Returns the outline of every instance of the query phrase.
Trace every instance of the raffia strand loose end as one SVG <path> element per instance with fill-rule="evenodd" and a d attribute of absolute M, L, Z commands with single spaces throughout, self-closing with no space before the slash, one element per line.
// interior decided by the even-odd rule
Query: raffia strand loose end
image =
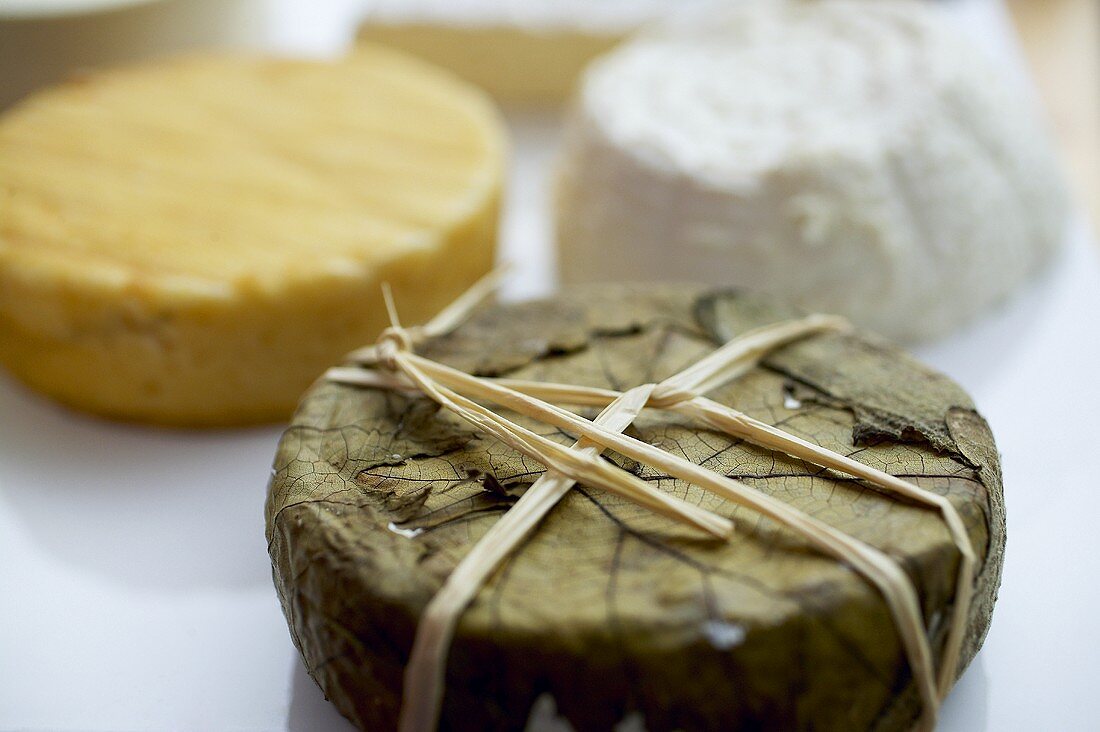
<path fill-rule="evenodd" d="M 640 385 L 625 392 L 561 384 L 475 377 L 413 353 L 416 342 L 452 331 L 480 302 L 493 293 L 502 273 L 496 272 L 483 279 L 424 326 L 402 328 L 388 287 L 383 290 L 392 323 L 375 344 L 348 355 L 353 366 L 330 368 L 325 377 L 339 383 L 418 394 L 436 402 L 479 430 L 544 465 L 548 469 L 469 551 L 428 604 L 420 620 L 405 675 L 399 728 L 401 732 L 431 732 L 438 726 L 448 651 L 459 618 L 494 572 L 577 482 L 614 493 L 668 518 L 724 540 L 735 528 L 730 520 L 676 498 L 598 457 L 607 448 L 766 516 L 794 532 L 819 551 L 851 566 L 880 592 L 891 612 L 922 702 L 919 730 L 933 728 L 941 701 L 955 679 L 972 597 L 976 558 L 960 515 L 947 498 L 786 432 L 703 396 L 744 374 L 775 349 L 809 336 L 851 328 L 843 319 L 818 314 L 770 325 L 743 333 L 679 373 L 659 383 Z M 904 498 L 940 513 L 961 556 L 955 598 L 940 668 L 936 671 L 915 588 L 896 560 L 877 549 L 777 499 L 623 433 L 644 409 L 665 409 L 693 419 L 706 427 L 866 481 L 883 493 Z M 499 415 L 475 400 L 496 405 L 556 427 L 578 439 L 571 448 L 545 438 Z M 587 420 L 565 407 L 602 407 L 597 419 Z"/>

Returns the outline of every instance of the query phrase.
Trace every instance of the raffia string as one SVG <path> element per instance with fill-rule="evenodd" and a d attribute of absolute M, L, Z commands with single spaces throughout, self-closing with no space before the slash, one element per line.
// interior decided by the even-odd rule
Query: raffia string
<path fill-rule="evenodd" d="M 933 728 L 941 701 L 954 681 L 971 604 L 976 559 L 960 515 L 947 498 L 798 437 L 702 396 L 747 372 L 772 350 L 810 335 L 849 328 L 843 319 L 817 315 L 767 326 L 744 333 L 679 373 L 658 384 L 641 385 L 622 393 L 612 390 L 551 383 L 475 377 L 413 353 L 415 342 L 451 331 L 479 302 L 493 292 L 501 273 L 494 273 L 480 282 L 423 327 L 402 328 L 388 288 L 383 288 L 391 325 L 375 344 L 349 355 L 358 366 L 331 368 L 326 377 L 335 382 L 425 395 L 485 433 L 544 465 L 548 469 L 469 551 L 428 604 L 420 620 L 405 675 L 400 723 L 400 732 L 432 732 L 437 726 L 443 695 L 446 660 L 458 619 L 501 563 L 516 550 L 576 482 L 611 492 L 668 518 L 724 539 L 733 534 L 732 521 L 676 498 L 598 457 L 608 448 L 766 516 L 793 531 L 818 550 L 852 567 L 880 591 L 894 620 L 923 705 L 919 729 Z M 646 407 L 667 410 L 693 419 L 710 428 L 823 467 L 866 480 L 882 492 L 907 499 L 940 512 L 961 557 L 954 604 L 938 676 L 915 589 L 898 562 L 881 551 L 777 499 L 622 433 Z M 474 399 L 498 405 L 579 437 L 570 449 L 496 414 Z M 595 420 L 587 420 L 561 406 L 604 408 Z"/>

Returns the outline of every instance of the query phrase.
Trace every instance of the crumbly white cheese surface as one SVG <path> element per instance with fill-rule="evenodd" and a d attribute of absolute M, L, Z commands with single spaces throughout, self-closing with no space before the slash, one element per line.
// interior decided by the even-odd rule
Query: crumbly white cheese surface
<path fill-rule="evenodd" d="M 808 308 L 841 313 L 862 325 L 903 341 L 930 338 L 951 331 L 1005 296 L 1045 261 L 1060 241 L 1066 216 L 1065 193 L 1047 139 L 1026 97 L 923 2 L 828 0 L 737 4 L 701 21 L 698 17 L 655 29 L 598 61 L 587 73 L 572 118 L 558 184 L 558 230 L 561 272 L 567 282 L 609 279 L 687 279 L 780 292 Z"/>

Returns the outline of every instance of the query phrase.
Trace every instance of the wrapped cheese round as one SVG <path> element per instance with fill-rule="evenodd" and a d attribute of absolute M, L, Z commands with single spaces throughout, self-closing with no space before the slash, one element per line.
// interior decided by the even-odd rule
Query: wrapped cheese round
<path fill-rule="evenodd" d="M 710 0 L 477 0 L 462 2 L 447 0 L 381 0 L 373 3 L 359 34 L 362 40 L 385 44 L 415 54 L 454 71 L 504 101 L 525 104 L 556 104 L 568 97 L 585 66 L 644 25 L 689 6 L 697 6 Z"/>
<path fill-rule="evenodd" d="M 736 532 L 729 542 L 711 539 L 598 489 L 578 484 L 482 589 L 459 623 L 446 670 L 442 730 L 515 730 L 553 710 L 577 730 L 607 730 L 626 719 L 649 731 L 733 729 L 910 730 L 921 709 L 915 685 L 886 600 L 860 575 L 766 518 L 609 451 L 605 457 L 660 489 L 733 520 Z M 544 470 L 421 396 L 322 381 L 308 392 L 278 448 L 266 509 L 267 535 L 277 589 L 294 639 L 311 674 L 344 715 L 364 730 L 395 729 L 405 666 L 423 609 L 458 563 Z M 883 341 L 857 334 L 827 334 L 790 344 L 709 397 L 794 434 L 945 496 L 962 516 L 979 568 L 962 651 L 964 666 L 983 642 L 1000 578 L 1004 540 L 1000 468 L 993 438 L 965 392 Z M 740 333 L 796 314 L 784 304 L 703 288 L 642 285 L 570 290 L 555 299 L 483 309 L 451 335 L 430 340 L 416 348 L 421 355 L 472 373 L 622 390 L 670 377 Z M 647 409 L 629 430 L 637 438 L 767 493 L 886 553 L 900 564 L 914 584 L 935 656 L 943 651 L 961 557 L 940 515 L 855 480 L 705 429 L 671 413 Z M 522 423 L 567 445 L 573 438 L 524 418 Z"/>
<path fill-rule="evenodd" d="M 894 339 L 915 340 L 945 335 L 1006 297 L 1047 261 L 1060 243 L 1067 215 L 1066 196 L 1052 152 L 1029 101 L 983 55 L 955 33 L 928 2 L 780 1 L 736 4 L 719 13 L 672 24 L 638 38 L 595 63 L 583 79 L 559 171 L 557 223 L 561 274 L 567 283 L 609 279 L 693 280 L 772 291 L 812 309 L 838 313 Z"/>
<path fill-rule="evenodd" d="M 194 57 L 95 73 L 32 96 L 0 118 L 0 362 L 25 383 L 66 403 L 112 417 L 180 425 L 224 425 L 286 419 L 308 383 L 347 351 L 374 337 L 386 324 L 379 283 L 391 282 L 412 319 L 429 317 L 492 266 L 506 138 L 496 109 L 482 93 L 424 62 L 382 49 L 366 47 L 338 62 L 260 58 Z"/>

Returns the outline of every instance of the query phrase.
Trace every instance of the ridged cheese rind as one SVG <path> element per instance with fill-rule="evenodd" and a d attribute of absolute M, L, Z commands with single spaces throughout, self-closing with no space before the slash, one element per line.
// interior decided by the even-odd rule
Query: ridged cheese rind
<path fill-rule="evenodd" d="M 484 94 L 426 63 L 391 51 L 367 46 L 336 62 L 242 57 L 191 57 L 96 73 L 33 96 L 0 118 L 0 360 L 18 379 L 71 405 L 118 418 L 184 425 L 242 424 L 287 418 L 304 387 L 347 352 L 370 341 L 387 324 L 379 292 L 382 281 L 393 283 L 402 315 L 411 323 L 427 318 L 492 266 L 507 140 L 497 110 Z"/>

